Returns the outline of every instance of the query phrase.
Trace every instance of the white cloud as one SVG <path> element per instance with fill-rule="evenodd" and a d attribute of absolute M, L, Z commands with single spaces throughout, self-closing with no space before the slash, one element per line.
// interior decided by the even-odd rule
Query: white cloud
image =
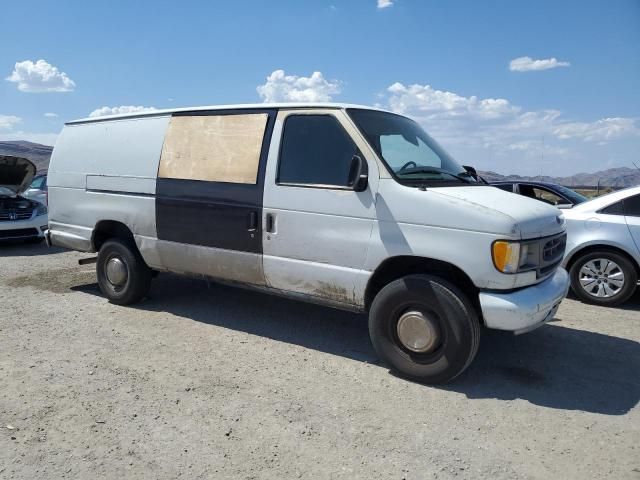
<path fill-rule="evenodd" d="M 35 62 L 28 60 L 15 63 L 14 69 L 11 75 L 5 79 L 10 82 L 17 83 L 18 89 L 23 92 L 29 92 L 33 93 L 44 92 L 69 92 L 74 90 L 75 84 L 66 74 L 44 60 L 40 59 Z"/>
<path fill-rule="evenodd" d="M 538 71 L 551 69 L 561 67 L 569 67 L 571 62 L 563 61 L 559 61 L 554 57 L 547 59 L 543 59 L 535 60 L 527 56 L 512 59 L 508 67 L 512 71 L 522 72 L 531 71 Z"/>
<path fill-rule="evenodd" d="M 393 0 L 377 0 L 377 7 L 378 9 L 382 9 L 390 7 L 393 5 Z"/>
<path fill-rule="evenodd" d="M 435 138 L 440 141 L 463 163 L 474 164 L 480 167 L 497 169 L 505 173 L 511 173 L 518 169 L 520 173 L 539 174 L 541 169 L 557 172 L 566 165 L 593 161 L 595 166 L 597 157 L 593 144 L 603 145 L 616 139 L 640 137 L 640 121 L 635 118 L 606 118 L 590 122 L 578 122 L 565 120 L 561 112 L 555 109 L 527 111 L 503 98 L 481 98 L 474 96 L 467 97 L 453 92 L 435 89 L 429 85 L 393 83 L 381 98 L 380 106 L 416 119 Z M 575 173 L 574 168 L 564 173 Z M 611 152 L 616 146 L 610 145 Z"/>
<path fill-rule="evenodd" d="M 132 113 L 152 112 L 158 110 L 154 107 L 134 106 L 120 106 L 112 107 L 104 106 L 92 111 L 89 115 L 89 117 L 98 117 L 110 115 L 114 115 Z"/>
<path fill-rule="evenodd" d="M 394 111 L 404 112 L 413 110 L 432 119 L 447 117 L 451 118 L 460 117 L 471 117 L 485 119 L 495 119 L 516 113 L 521 109 L 512 105 L 506 99 L 479 99 L 475 96 L 464 97 L 452 92 L 436 90 L 429 85 L 420 85 L 416 84 L 407 86 L 397 82 L 389 87 L 388 91 L 392 94 L 389 98 L 389 104 Z"/>
<path fill-rule="evenodd" d="M 44 116 L 50 118 L 57 118 L 58 116 L 58 114 L 52 112 L 51 112 L 44 113 Z"/>
<path fill-rule="evenodd" d="M 0 115 L 0 129 L 3 130 L 9 130 L 13 129 L 14 126 L 22 121 L 20 117 L 8 115 Z"/>
<path fill-rule="evenodd" d="M 628 136 L 636 136 L 640 135 L 640 126 L 636 125 L 636 120 L 631 118 L 617 118 L 606 118 L 598 120 L 594 122 L 572 122 L 559 125 L 555 128 L 553 133 L 559 138 L 564 140 L 569 139 L 582 139 L 580 140 L 602 143 L 612 139 Z"/>
<path fill-rule="evenodd" d="M 341 87 L 340 82 L 333 80 L 326 80 L 321 72 L 316 71 L 309 77 L 304 77 L 293 75 L 286 75 L 283 70 L 275 70 L 266 78 L 266 83 L 257 87 L 257 91 L 264 102 L 326 102 L 331 101 L 333 95 L 341 93 Z"/>

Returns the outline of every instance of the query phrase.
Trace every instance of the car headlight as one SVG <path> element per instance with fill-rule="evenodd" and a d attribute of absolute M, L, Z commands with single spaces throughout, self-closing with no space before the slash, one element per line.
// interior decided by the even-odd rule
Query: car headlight
<path fill-rule="evenodd" d="M 513 241 L 504 241 L 500 240 L 494 242 L 492 246 L 492 256 L 494 265 L 500 272 L 507 273 L 516 273 L 524 269 L 528 270 L 533 267 L 535 268 L 535 260 L 531 258 L 533 253 L 530 249 L 531 245 Z"/>
<path fill-rule="evenodd" d="M 36 216 L 39 216 L 47 214 L 48 212 L 47 206 L 40 204 L 36 209 Z"/>

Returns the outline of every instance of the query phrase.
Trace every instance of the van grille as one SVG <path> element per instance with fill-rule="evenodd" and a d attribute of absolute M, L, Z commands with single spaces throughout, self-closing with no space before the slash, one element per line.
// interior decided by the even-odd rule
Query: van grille
<path fill-rule="evenodd" d="M 564 234 L 560 237 L 557 237 L 548 241 L 544 244 L 543 251 L 543 261 L 555 261 L 564 254 L 566 243 L 566 234 Z"/>
<path fill-rule="evenodd" d="M 30 219 L 33 213 L 33 209 L 27 209 L 29 210 L 9 211 L 4 211 L 0 212 L 0 222 L 11 221 L 25 220 Z"/>
<path fill-rule="evenodd" d="M 538 278 L 544 277 L 555 270 L 561 262 L 565 252 L 566 244 L 566 233 L 564 233 L 546 240 L 546 241 L 542 246 L 542 251 L 538 273 Z"/>

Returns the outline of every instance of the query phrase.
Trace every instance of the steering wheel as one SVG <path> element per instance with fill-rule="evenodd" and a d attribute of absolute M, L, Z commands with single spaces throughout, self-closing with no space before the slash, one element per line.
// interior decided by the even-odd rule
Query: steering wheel
<path fill-rule="evenodd" d="M 412 161 L 410 161 L 406 163 L 398 170 L 401 171 L 402 171 L 410 167 L 410 166 L 417 167 L 417 166 L 416 162 Z"/>

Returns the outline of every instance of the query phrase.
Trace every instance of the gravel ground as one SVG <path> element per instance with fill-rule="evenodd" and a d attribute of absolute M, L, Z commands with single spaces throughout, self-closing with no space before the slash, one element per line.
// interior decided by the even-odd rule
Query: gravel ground
<path fill-rule="evenodd" d="M 81 255 L 42 246 L 0 246 L 0 478 L 278 478 L 417 479 L 442 478 L 540 479 L 557 478 L 640 478 L 640 296 L 623 309 L 597 308 L 566 299 L 553 323 L 521 337 L 485 330 L 476 362 L 455 383 L 435 389 L 395 377 L 378 362 L 369 343 L 365 317 L 167 274 L 155 279 L 150 298 L 134 308 L 111 305 L 98 293 L 93 266 L 76 265 Z"/>

